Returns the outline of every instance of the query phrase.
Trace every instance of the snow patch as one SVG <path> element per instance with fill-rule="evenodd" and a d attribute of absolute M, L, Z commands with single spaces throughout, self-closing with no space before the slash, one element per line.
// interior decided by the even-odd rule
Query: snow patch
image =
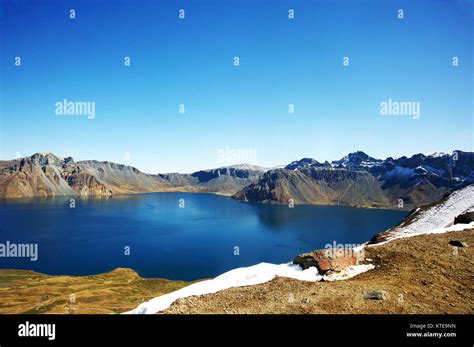
<path fill-rule="evenodd" d="M 276 276 L 292 278 L 299 280 L 315 282 L 321 280 L 322 276 L 318 274 L 317 268 L 313 267 L 303 270 L 299 265 L 287 264 L 281 264 L 279 265 L 267 263 L 262 263 L 248 267 L 244 267 L 231 270 L 213 279 L 199 282 L 183 288 L 174 292 L 163 295 L 141 304 L 133 310 L 126 312 L 126 314 L 152 314 L 167 309 L 175 300 L 191 296 L 208 294 L 212 294 L 222 290 L 234 287 L 250 286 L 267 282 L 271 280 Z"/>
<path fill-rule="evenodd" d="M 424 234 L 440 228 L 446 228 L 453 225 L 455 217 L 474 208 L 474 185 L 470 185 L 460 190 L 454 192 L 442 203 L 433 206 L 425 210 L 421 209 L 417 209 L 417 212 L 414 216 L 412 221 L 407 226 L 403 225 L 393 228 L 389 235 L 387 240 Z"/>
<path fill-rule="evenodd" d="M 429 230 L 424 232 L 416 233 L 409 234 L 395 235 L 386 240 L 375 244 L 367 245 L 363 246 L 374 247 L 379 246 L 387 243 L 394 240 L 402 238 L 406 238 L 415 236 L 419 235 L 432 234 L 438 234 L 456 231 L 465 231 L 463 230 L 474 228 L 474 222 L 472 222 L 468 224 L 458 224 L 452 225 L 448 227 L 442 228 L 437 228 Z"/>
<path fill-rule="evenodd" d="M 248 267 L 244 267 L 231 270 L 213 279 L 199 282 L 183 288 L 174 292 L 163 295 L 141 304 L 136 308 L 124 314 L 153 314 L 164 310 L 170 307 L 173 302 L 179 299 L 188 297 L 215 293 L 219 291 L 235 287 L 250 286 L 264 283 L 270 281 L 277 276 L 312 282 L 321 281 L 323 278 L 328 281 L 345 280 L 353 277 L 374 268 L 373 264 L 365 265 L 357 265 L 351 266 L 340 272 L 327 276 L 320 276 L 315 266 L 304 270 L 299 265 L 289 264 L 279 264 L 261 263 Z"/>
<path fill-rule="evenodd" d="M 235 169 L 240 170 L 254 171 L 263 173 L 271 169 L 267 168 L 251 164 L 237 164 L 235 165 L 221 167 L 221 169 L 224 168 L 231 168 Z"/>
<path fill-rule="evenodd" d="M 449 154 L 442 152 L 434 152 L 432 153 L 424 153 L 425 156 L 434 158 L 438 158 L 446 156 L 449 156 Z"/>
<path fill-rule="evenodd" d="M 326 281 L 330 281 L 345 280 L 353 277 L 362 273 L 370 270 L 376 267 L 372 264 L 365 264 L 363 265 L 356 265 L 347 267 L 344 271 L 334 273 L 330 275 L 324 275 L 323 278 Z"/>

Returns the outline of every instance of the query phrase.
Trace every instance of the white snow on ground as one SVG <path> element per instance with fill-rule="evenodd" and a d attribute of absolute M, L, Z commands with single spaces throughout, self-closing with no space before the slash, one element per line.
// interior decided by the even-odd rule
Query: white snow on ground
<path fill-rule="evenodd" d="M 249 286 L 264 283 L 270 281 L 276 276 L 314 282 L 322 280 L 324 276 L 320 276 L 315 266 L 304 270 L 299 265 L 289 264 L 282 264 L 278 265 L 267 263 L 262 263 L 248 267 L 244 267 L 231 270 L 213 279 L 196 283 L 176 291 L 155 298 L 147 302 L 141 304 L 136 308 L 124 314 L 153 314 L 166 309 L 176 300 L 187 297 L 208 294 L 212 294 L 225 289 L 236 287 Z M 326 280 L 332 280 L 347 279 L 373 268 L 373 265 L 357 265 L 348 267 L 345 271 L 325 277 Z"/>
<path fill-rule="evenodd" d="M 393 232 L 390 233 L 387 240 L 391 240 L 400 238 L 413 236 L 427 233 L 435 229 L 446 228 L 453 225 L 455 217 L 474 208 L 474 185 L 470 185 L 462 189 L 454 192 L 442 203 L 433 206 L 425 210 L 423 209 L 418 209 L 414 218 L 408 225 L 393 228 Z"/>
<path fill-rule="evenodd" d="M 374 268 L 373 264 L 350 266 L 343 271 L 326 276 L 319 275 L 317 270 L 314 266 L 304 270 L 298 265 L 288 264 L 277 265 L 268 263 L 261 263 L 253 266 L 233 269 L 213 279 L 196 283 L 171 293 L 157 297 L 147 302 L 143 303 L 133 310 L 124 313 L 129 314 L 152 314 L 167 309 L 172 303 L 178 299 L 197 295 L 212 294 L 225 289 L 259 284 L 267 282 L 277 276 L 315 282 L 323 279 L 327 281 L 344 280 Z M 474 210 L 474 186 L 473 184 L 451 194 L 446 201 L 425 210 L 419 209 L 415 210 L 416 215 L 409 225 L 394 228 L 387 241 L 369 246 L 378 246 L 395 239 L 409 237 L 423 234 L 442 233 L 462 230 L 474 227 L 474 223 L 453 225 L 455 217 L 465 212 Z M 354 251 L 360 251 L 367 245 L 354 248 Z"/>
<path fill-rule="evenodd" d="M 344 271 L 338 272 L 336 272 L 330 275 L 324 275 L 323 278 L 326 281 L 330 281 L 345 280 L 353 277 L 369 270 L 373 269 L 375 266 L 371 264 L 366 264 L 368 265 L 363 264 L 365 265 L 355 265 L 347 267 Z"/>
<path fill-rule="evenodd" d="M 319 275 L 317 269 L 314 267 L 304 270 L 298 265 L 288 264 L 282 264 L 278 265 L 267 263 L 262 263 L 248 267 L 244 267 L 231 270 L 213 279 L 199 282 L 170 293 L 163 295 L 141 304 L 137 308 L 125 313 L 138 314 L 152 314 L 167 309 L 174 301 L 178 299 L 196 295 L 211 294 L 228 288 L 254 285 L 264 283 L 270 281 L 276 276 L 286 277 L 295 279 L 315 282 L 321 280 L 322 276 Z"/>
<path fill-rule="evenodd" d="M 365 247 L 376 247 L 387 243 L 396 239 L 410 237 L 425 234 L 437 234 L 450 232 L 457 231 L 462 231 L 466 229 L 469 229 L 474 228 L 474 222 L 472 222 L 468 224 L 458 224 L 452 225 L 448 227 L 442 228 L 437 228 L 429 230 L 425 232 L 400 235 L 396 235 L 385 241 L 374 244 L 367 245 L 363 245 L 358 247 L 358 251 L 362 250 Z"/>

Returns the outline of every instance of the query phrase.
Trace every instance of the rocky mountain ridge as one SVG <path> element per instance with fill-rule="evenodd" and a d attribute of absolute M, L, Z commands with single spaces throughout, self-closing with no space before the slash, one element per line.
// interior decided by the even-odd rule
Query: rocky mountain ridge
<path fill-rule="evenodd" d="M 6 161 L 0 161 L 0 198 L 14 198 L 38 196 L 76 195 L 87 196 L 109 196 L 119 194 L 129 194 L 151 192 L 182 191 L 191 192 L 208 192 L 230 194 L 257 180 L 259 175 L 266 170 L 259 167 L 225 167 L 217 169 L 199 171 L 192 174 L 163 174 L 153 175 L 144 173 L 134 167 L 121 164 L 91 160 L 75 162 L 72 157 L 61 158 L 49 153 L 37 153 L 29 157 Z"/>
<path fill-rule="evenodd" d="M 321 163 L 311 158 L 304 158 L 280 168 L 271 169 L 245 164 L 198 171 L 190 174 L 171 173 L 163 174 L 146 174 L 135 168 L 127 165 L 89 160 L 75 162 L 71 157 L 61 158 L 49 153 L 37 153 L 31 156 L 14 160 L 0 161 L 0 198 L 11 198 L 66 195 L 99 196 L 153 192 L 179 191 L 184 192 L 207 192 L 229 195 L 242 202 L 346 205 L 364 207 L 410 209 L 437 201 L 449 193 L 474 183 L 474 152 L 455 151 L 452 155 L 439 153 L 431 155 L 417 154 L 410 157 L 379 159 L 374 158 L 358 150 L 337 161 Z"/>
<path fill-rule="evenodd" d="M 330 204 L 369 207 L 400 208 L 407 210 L 439 200 L 446 194 L 474 183 L 474 153 L 470 152 L 455 151 L 452 155 L 437 153 L 433 155 L 416 154 L 411 157 L 389 158 L 382 160 L 373 158 L 361 151 L 349 154 L 340 160 L 322 163 L 310 158 L 305 158 L 291 163 L 283 169 L 267 171 L 256 183 L 252 183 L 233 196 L 237 200 L 248 202 L 310 204 Z"/>

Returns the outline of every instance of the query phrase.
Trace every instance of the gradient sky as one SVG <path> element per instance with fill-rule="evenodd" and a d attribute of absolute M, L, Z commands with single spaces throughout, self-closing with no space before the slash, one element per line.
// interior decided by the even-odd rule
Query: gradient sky
<path fill-rule="evenodd" d="M 380 158 L 438 151 L 473 150 L 473 1 L 296 1 L 206 1 L 116 1 L 46 1 L 0 0 L 0 89 L 0 159 L 12 159 L 18 151 L 22 157 L 38 152 L 52 152 L 60 156 L 73 156 L 75 160 L 94 159 L 130 164 L 146 172 L 187 172 L 221 166 L 217 154 L 220 149 L 257 150 L 257 164 L 268 167 L 287 163 L 303 157 L 312 157 L 320 161 L 338 159 L 349 152 L 360 150 Z M 55 103 L 64 98 L 74 101 L 96 101 L 96 118 L 55 115 Z M 380 115 L 379 104 L 389 99 L 421 102 L 421 118 Z M 186 20 L 178 20 L 179 8 L 186 9 Z M 295 9 L 295 20 L 288 20 L 288 8 Z M 131 56 L 131 67 L 123 66 L 124 56 Z M 233 56 L 240 56 L 241 66 L 233 67 Z M 16 55 L 22 58 L 22 67 L 13 66 Z M 75 21 L 68 18 L 71 7 L 77 11 Z M 348 68 L 341 65 L 344 55 L 351 59 Z M 459 67 L 452 66 L 452 56 L 459 56 Z M 405 19 L 397 20 L 397 11 L 404 9 Z M 288 115 L 289 103 L 295 104 L 295 114 Z M 179 114 L 177 106 L 185 103 L 185 114 Z"/>

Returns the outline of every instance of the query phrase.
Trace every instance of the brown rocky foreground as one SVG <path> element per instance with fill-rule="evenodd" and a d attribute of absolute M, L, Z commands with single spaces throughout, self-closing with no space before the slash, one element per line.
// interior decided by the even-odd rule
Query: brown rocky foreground
<path fill-rule="evenodd" d="M 474 313 L 474 229 L 458 232 L 427 235 L 395 240 L 386 244 L 367 248 L 364 255 L 376 266 L 374 269 L 348 280 L 332 282 L 306 282 L 283 278 L 278 278 L 260 285 L 229 289 L 210 295 L 181 299 L 174 303 L 165 313 L 287 313 L 291 314 L 322 313 L 362 314 L 385 313 Z M 453 247 L 450 243 L 451 239 L 464 242 L 469 247 Z"/>

